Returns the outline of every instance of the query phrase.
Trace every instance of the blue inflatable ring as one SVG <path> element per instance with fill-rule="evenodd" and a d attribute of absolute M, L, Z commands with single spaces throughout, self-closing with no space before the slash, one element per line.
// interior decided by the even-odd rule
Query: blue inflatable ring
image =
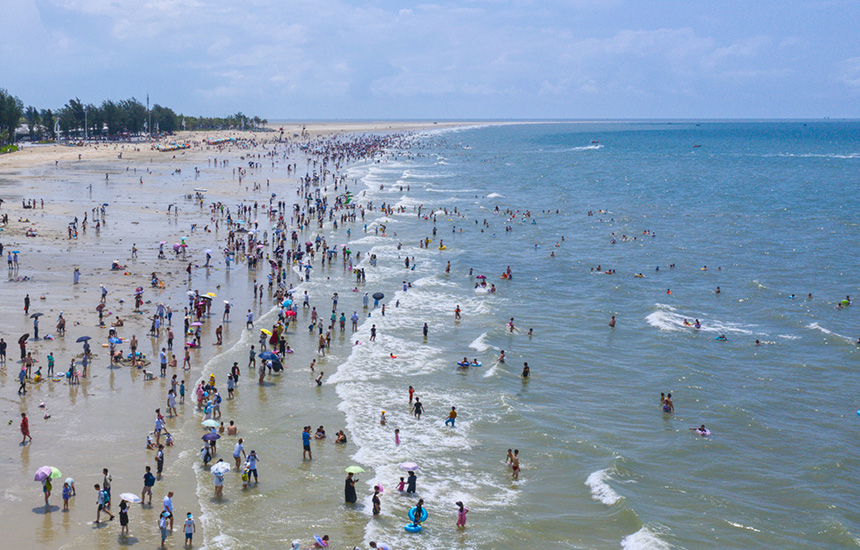
<path fill-rule="evenodd" d="M 410 520 L 415 521 L 415 515 L 417 507 L 413 507 L 408 511 L 408 516 Z M 421 517 L 419 521 L 424 523 L 428 518 L 428 513 L 426 508 L 422 508 L 422 513 Z"/>

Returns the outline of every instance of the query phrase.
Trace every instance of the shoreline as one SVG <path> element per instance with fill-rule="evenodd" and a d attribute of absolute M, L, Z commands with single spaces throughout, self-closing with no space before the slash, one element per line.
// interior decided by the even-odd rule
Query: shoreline
<path fill-rule="evenodd" d="M 0 158 L 0 185 L 7 200 L 1 213 L 9 214 L 9 225 L 0 235 L 0 242 L 22 252 L 18 274 L 32 279 L 3 286 L 0 294 L 12 310 L 27 292 L 33 301 L 31 312 L 38 308 L 45 313 L 41 334 L 54 333 L 49 324 L 61 310 L 68 322 L 66 338 L 33 342 L 32 349 L 43 365 L 46 351 L 54 351 L 57 372 L 64 372 L 70 355 L 80 350 L 72 340 L 81 335 L 91 335 L 94 353 L 104 356 L 93 320 L 99 285 L 107 282 L 109 310 L 126 320 L 119 336 L 137 335 L 150 361 L 157 362 L 157 350 L 164 340 L 146 342 L 147 321 L 131 312 L 131 295 L 136 285 L 142 287 L 150 310 L 158 300 L 180 307 L 185 289 L 183 261 L 153 260 L 154 248 L 139 241 L 174 240 L 191 223 L 206 224 L 207 210 L 179 202 L 183 187 L 204 183 L 210 189 L 205 200 L 224 200 L 229 204 L 248 199 L 247 182 L 236 191 L 234 178 L 204 174 L 212 169 L 202 168 L 200 179 L 176 178 L 176 168 L 203 164 L 209 156 L 229 157 L 244 156 L 240 150 L 227 151 L 204 147 L 169 156 L 129 144 L 110 143 L 75 147 L 51 146 L 26 147 L 18 153 Z M 146 462 L 155 468 L 151 452 L 141 461 L 142 433 L 151 430 L 152 409 L 164 408 L 165 378 L 152 384 L 142 382 L 142 373 L 130 367 L 127 381 L 122 366 L 104 371 L 103 357 L 94 359 L 90 375 L 79 387 L 71 386 L 66 399 L 66 382 L 48 381 L 29 386 L 27 395 L 19 401 L 6 397 L 3 409 L 11 419 L 20 411 L 28 411 L 35 442 L 19 448 L 20 457 L 0 465 L 0 475 L 14 482 L 4 489 L 3 514 L 27 525 L 33 512 L 46 518 L 40 530 L 16 530 L 10 542 L 49 548 L 85 540 L 92 544 L 89 499 L 94 497 L 91 484 L 100 480 L 100 468 L 109 466 L 117 491 L 140 493 L 139 480 Z M 48 514 L 38 512 L 38 484 L 28 479 L 39 465 L 58 461 L 51 449 L 59 443 L 73 462 L 60 468 L 65 476 L 75 477 L 79 497 L 68 514 L 54 509 Z M 155 500 L 166 485 L 179 487 L 182 507 L 189 505 L 187 492 L 195 491 L 192 507 L 197 516 L 196 479 L 173 467 L 182 463 L 182 453 L 193 453 L 191 442 L 180 441 L 167 454 L 165 480 L 156 485 Z M 222 349 L 195 350 L 186 384 L 188 397 L 203 369 L 241 339 L 242 306 L 236 302 Z M 0 334 L 7 335 L 9 359 L 1 385 L 6 396 L 17 386 L 17 330 L 26 331 L 31 320 L 23 315 L 19 322 L 10 315 L 1 322 Z M 66 239 L 65 228 L 68 220 L 105 201 L 95 195 L 112 197 L 98 237 L 92 224 L 75 239 Z M 280 193 L 288 201 L 295 188 L 295 173 L 289 178 L 279 167 L 271 169 Z M 190 405 L 167 428 L 185 433 L 197 417 Z M 190 287 L 206 293 L 219 277 L 217 265 L 200 283 L 195 270 Z M 226 288 L 243 302 L 251 285 L 233 275 Z M 23 209 L 10 190 L 25 198 L 45 197 L 45 208 Z M 148 271 L 157 271 L 170 290 L 155 291 L 145 284 Z M 175 196 L 182 215 L 165 216 L 163 194 Z M 3 447 L 13 447 L 19 432 L 14 421 L 0 439 Z M 198 250 L 206 246 L 219 232 L 190 235 Z M 101 529 L 96 539 L 98 545 L 112 545 L 111 529 Z M 113 258 L 129 266 L 126 276 L 108 269 Z M 71 285 L 71 265 L 81 265 L 81 284 Z M 138 513 L 133 505 L 132 524 L 155 513 L 149 508 Z M 266 174 L 265 162 L 245 180 L 262 179 Z M 37 404 L 44 400 L 52 418 L 43 421 Z M 204 349 L 212 338 L 213 322 L 204 326 Z M 140 250 L 137 261 L 126 260 L 133 241 Z M 62 504 L 60 487 L 55 487 L 51 505 Z M 154 232 L 141 238 L 135 235 L 141 225 Z M 146 527 L 142 530 L 141 541 L 157 536 Z M 25 228 L 35 228 L 38 237 L 24 238 Z M 85 181 L 91 186 L 90 197 L 81 197 Z M 109 182 L 98 181 L 102 169 L 110 174 Z M 249 137 L 262 141 L 273 134 L 254 134 Z M 264 194 L 251 192 L 250 199 L 260 200 Z M 220 308 L 213 306 L 213 319 L 219 319 Z M 60 515 L 62 526 L 47 520 Z M 258 315 L 271 309 L 266 306 L 255 308 Z M 143 192 L 135 180 L 144 177 Z M 126 303 L 112 302 L 121 295 Z"/>

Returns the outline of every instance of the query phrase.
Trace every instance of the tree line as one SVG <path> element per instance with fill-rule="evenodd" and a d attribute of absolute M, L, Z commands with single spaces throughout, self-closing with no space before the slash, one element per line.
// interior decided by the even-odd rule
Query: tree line
<path fill-rule="evenodd" d="M 0 145 L 15 143 L 17 129 L 22 124 L 26 124 L 30 141 L 82 138 L 86 136 L 97 139 L 115 139 L 144 134 L 170 134 L 180 130 L 208 130 L 233 128 L 250 129 L 268 123 L 257 116 L 249 117 L 240 112 L 226 117 L 194 117 L 176 113 L 170 108 L 155 104 L 148 112 L 146 106 L 134 97 L 119 101 L 105 100 L 99 105 L 85 104 L 78 98 L 71 99 L 60 109 L 39 109 L 33 106 L 25 106 L 19 98 L 0 88 Z M 151 119 L 152 129 L 147 127 Z"/>

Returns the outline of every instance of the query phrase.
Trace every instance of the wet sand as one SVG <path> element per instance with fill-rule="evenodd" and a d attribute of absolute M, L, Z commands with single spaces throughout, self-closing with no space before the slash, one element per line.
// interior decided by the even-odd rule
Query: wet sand
<path fill-rule="evenodd" d="M 226 269 L 219 253 L 228 230 L 212 226 L 208 205 L 221 200 L 232 208 L 241 201 L 267 203 L 271 192 L 291 206 L 295 199 L 296 178 L 285 171 L 286 162 L 297 162 L 297 174 L 306 174 L 305 155 L 256 159 L 262 168 L 250 169 L 240 184 L 232 169 L 247 165 L 245 149 L 201 147 L 167 153 L 151 151 L 148 144 L 111 144 L 81 147 L 33 146 L 0 158 L 0 213 L 10 217 L 0 236 L 5 252 L 19 250 L 19 269 L 9 271 L 9 279 L 0 291 L 5 308 L 0 333 L 9 345 L 8 360 L 0 378 L 0 410 L 8 424 L 0 437 L 0 477 L 5 480 L 0 498 L 0 512 L 8 524 L 21 526 L 6 533 L 4 543 L 11 547 L 56 548 L 69 544 L 102 548 L 141 543 L 150 548 L 158 543 L 157 518 L 165 492 L 173 489 L 177 530 L 186 510 L 199 517 L 196 477 L 186 468 L 173 466 L 202 446 L 194 431 L 200 417 L 195 412 L 193 391 L 203 366 L 238 340 L 244 328 L 244 316 L 252 302 L 254 274 L 242 263 Z M 131 538 L 120 538 L 118 520 L 93 525 L 96 509 L 94 483 L 102 483 L 102 467 L 111 469 L 113 513 L 117 513 L 120 492 L 140 493 L 145 465 L 155 466 L 155 452 L 145 450 L 145 437 L 153 428 L 156 407 L 166 412 L 166 395 L 174 372 L 186 383 L 187 399 L 178 416 L 167 420 L 167 429 L 177 434 L 177 445 L 166 450 L 165 477 L 156 484 L 152 507 L 131 506 Z M 146 336 L 157 302 L 174 307 L 175 350 L 180 368 L 168 370 L 167 377 L 145 382 L 142 371 L 127 365 L 108 367 L 106 347 L 108 328 L 98 328 L 97 307 L 102 283 L 108 288 L 105 324 L 118 315 L 126 322 L 117 332 L 126 340 L 135 334 L 150 363 L 145 369 L 158 373 L 158 350 L 166 344 L 165 330 L 159 339 Z M 71 387 L 64 379 L 30 384 L 24 398 L 16 395 L 19 360 L 18 338 L 26 332 L 31 335 L 27 348 L 46 372 L 48 351 L 56 358 L 55 375 L 67 371 L 70 359 L 82 352 L 77 337 L 90 336 L 95 357 L 88 377 Z M 216 293 L 211 314 L 204 322 L 201 348 L 191 352 L 192 370 L 183 372 L 181 341 L 183 311 L 188 290 Z M 377 124 L 341 123 L 305 125 L 310 135 L 433 128 L 441 125 L 385 122 Z M 40 483 L 33 481 L 33 472 L 43 464 L 58 467 L 64 475 L 55 482 L 50 507 L 45 510 Z M 66 319 L 66 335 L 52 340 L 32 340 L 32 320 L 22 307 L 25 294 L 31 295 L 30 313 L 41 312 L 40 337 L 52 334 L 60 311 Z M 263 141 L 275 139 L 280 133 L 211 132 L 178 135 L 177 141 L 229 136 Z M 224 323 L 224 345 L 213 346 L 215 329 L 221 322 L 224 299 L 232 302 L 231 323 Z M 75 478 L 77 493 L 68 511 L 62 511 L 62 481 L 67 477 Z M 33 442 L 22 447 L 18 426 L 21 412 L 28 413 Z M 67 226 L 77 216 L 82 221 L 85 212 L 90 212 L 86 234 L 78 223 L 78 239 L 68 239 Z M 103 226 L 97 234 L 91 208 L 108 203 Z M 187 259 L 175 257 L 170 247 L 185 236 L 189 245 Z M 138 285 L 144 289 L 142 313 L 135 313 L 133 293 Z M 257 317 L 272 308 L 270 296 L 252 306 Z M 149 282 L 153 271 L 165 282 L 165 289 L 151 289 Z M 204 204 L 187 197 L 196 188 L 206 188 Z M 204 268 L 205 249 L 215 249 L 211 268 Z M 301 132 L 301 125 L 284 125 L 286 137 Z M 230 159 L 228 167 L 214 167 L 208 158 Z M 37 199 L 36 209 L 22 209 L 22 199 Z M 157 259 L 158 242 L 165 241 L 166 259 Z M 73 266 L 81 268 L 80 284 L 73 284 Z M 184 270 L 189 261 L 194 265 L 190 283 Z M 111 261 L 118 260 L 126 268 L 112 272 Z M 177 205 L 179 215 L 167 214 L 169 204 Z M 261 145 L 252 152 L 264 153 L 273 146 Z M 181 534 L 173 535 L 171 546 L 181 544 Z M 258 284 L 263 283 L 268 269 L 260 269 Z M 138 247 L 138 258 L 131 259 L 132 244 Z M 229 458 L 229 449 L 221 448 L 218 455 Z M 25 237 L 28 228 L 37 231 L 36 237 Z M 249 383 L 249 373 L 243 368 L 243 382 Z M 196 540 L 203 540 L 200 520 Z M 117 347 L 128 353 L 127 341 Z M 266 217 L 260 211 L 261 231 Z"/>

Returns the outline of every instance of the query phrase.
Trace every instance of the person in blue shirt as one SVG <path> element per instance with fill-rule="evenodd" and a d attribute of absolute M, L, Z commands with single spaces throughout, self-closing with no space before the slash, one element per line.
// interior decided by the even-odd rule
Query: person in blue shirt
<path fill-rule="evenodd" d="M 303 460 L 305 459 L 305 455 L 307 455 L 307 458 L 312 460 L 312 455 L 310 443 L 310 426 L 305 426 L 302 433 L 303 449 Z"/>

